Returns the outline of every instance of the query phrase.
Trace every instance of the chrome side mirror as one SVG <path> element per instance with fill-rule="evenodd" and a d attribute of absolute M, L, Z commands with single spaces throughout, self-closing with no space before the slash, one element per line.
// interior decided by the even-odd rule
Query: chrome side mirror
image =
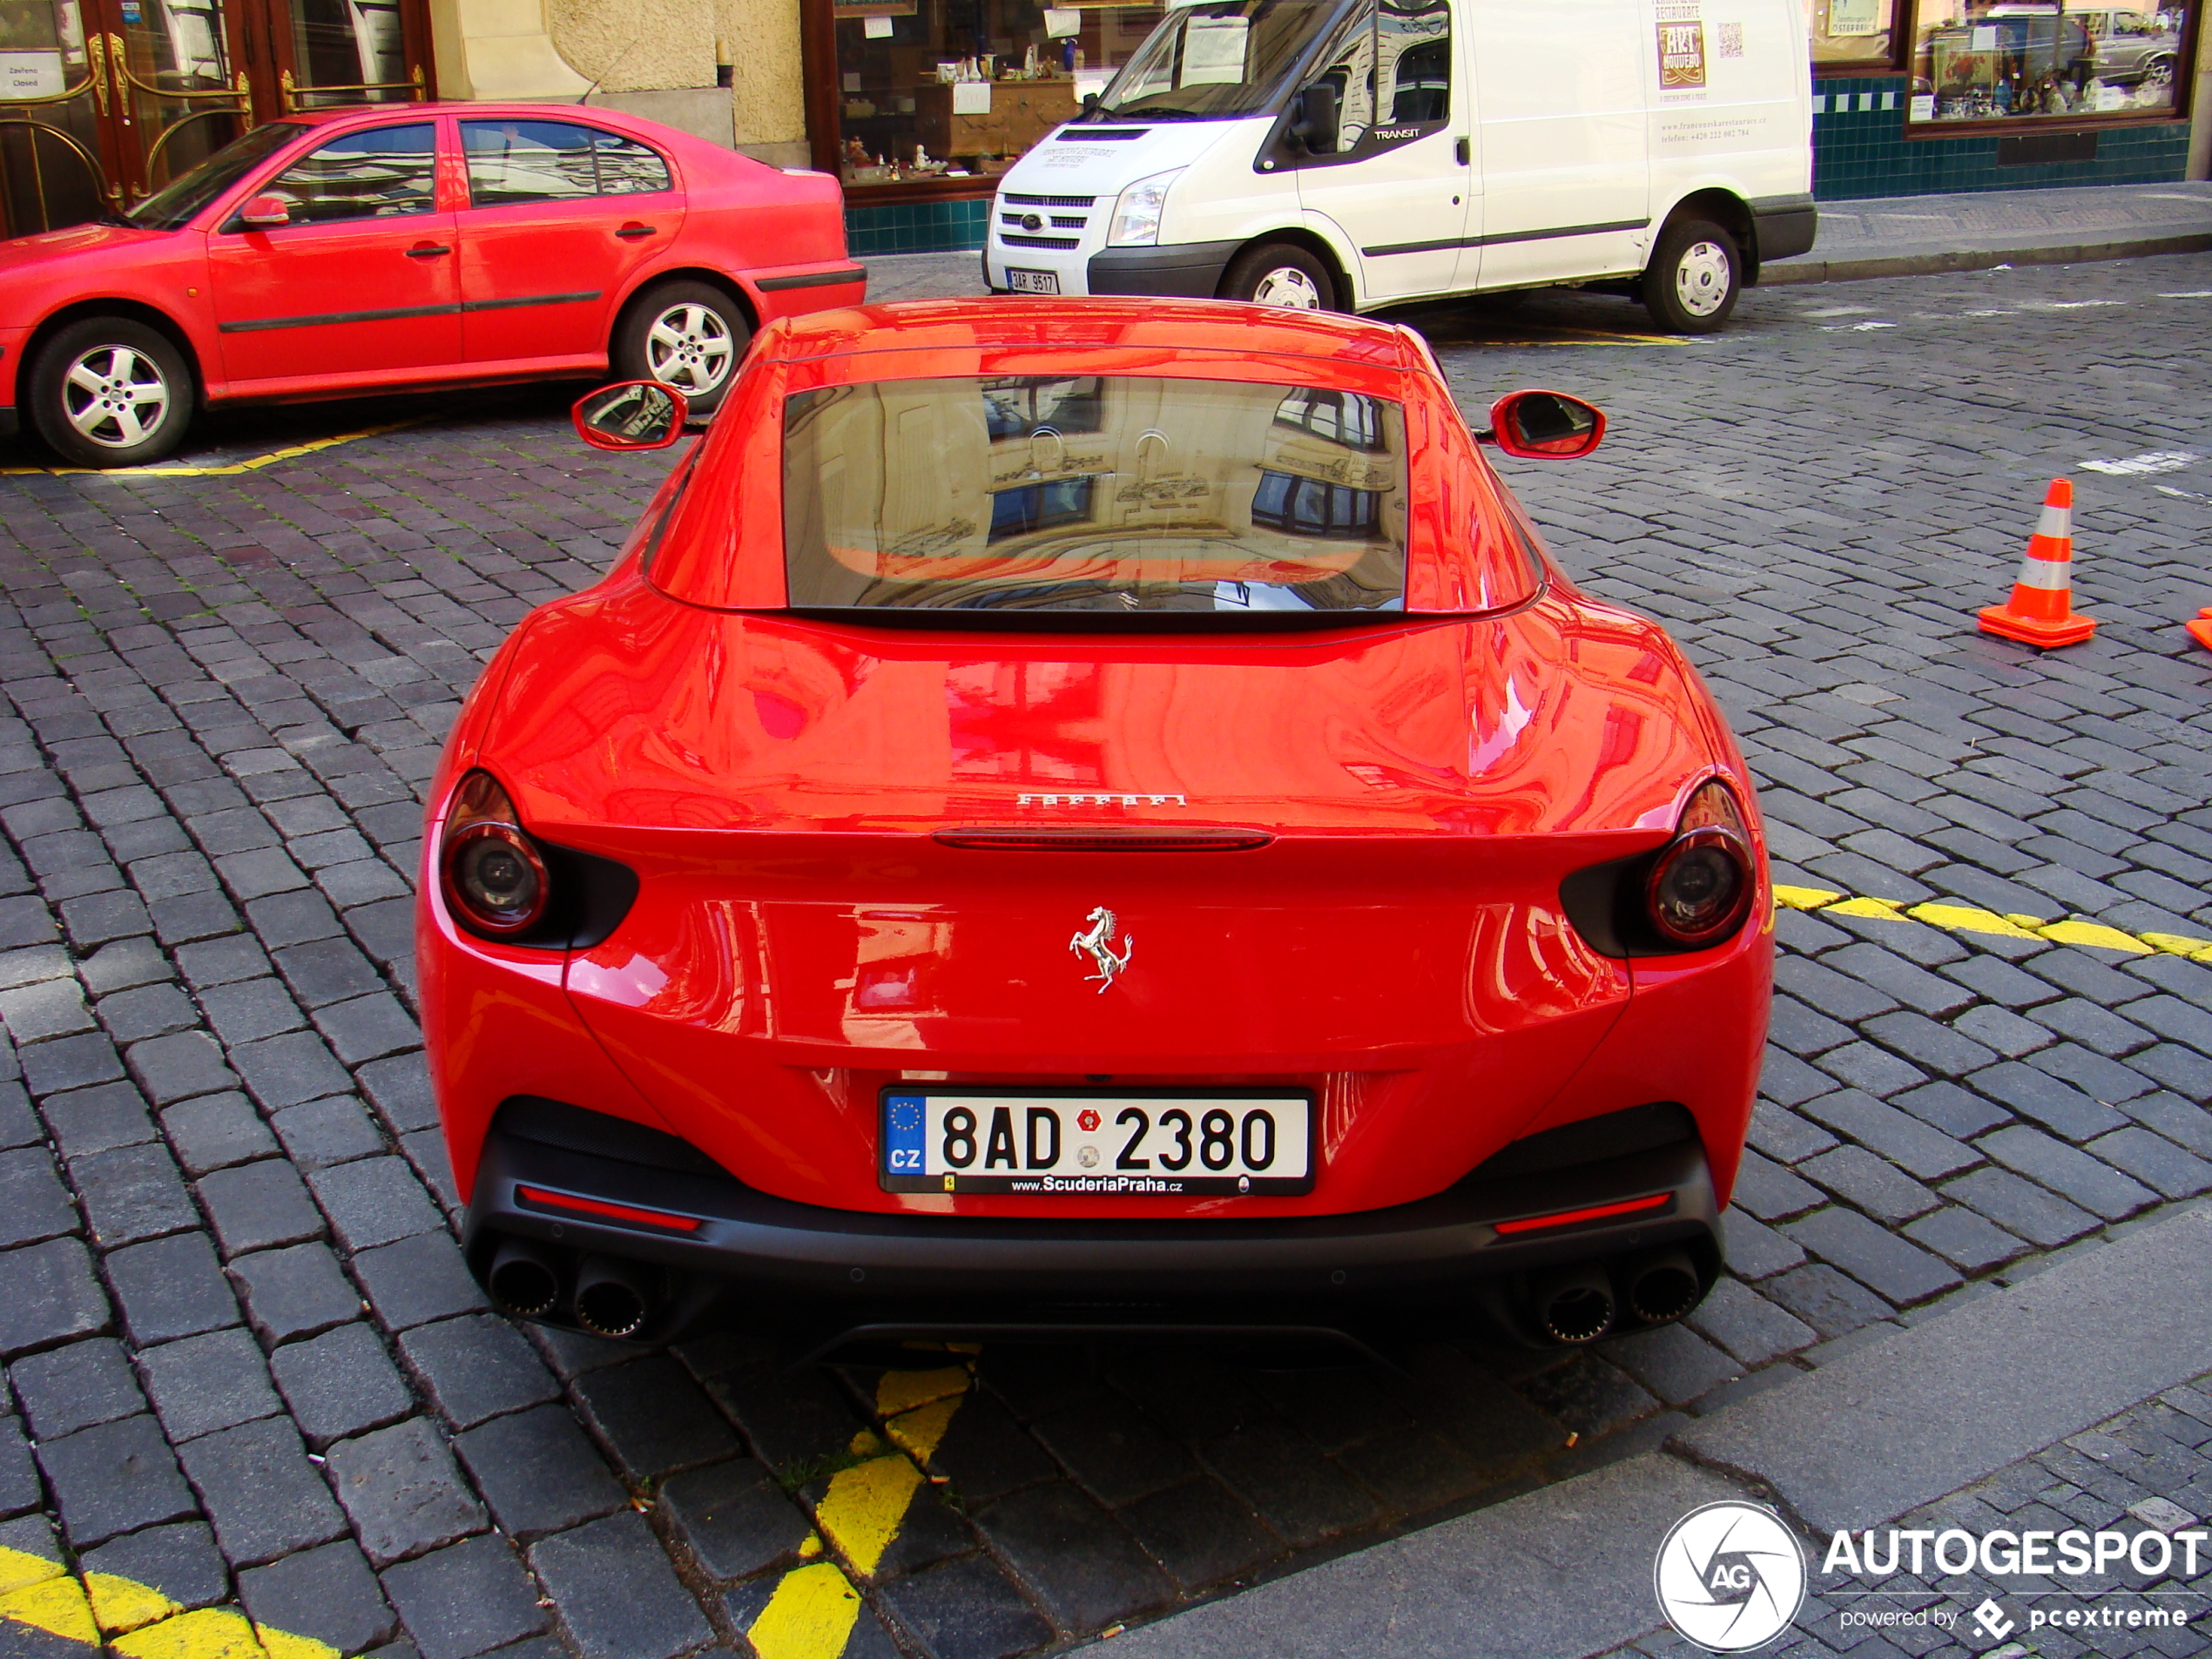
<path fill-rule="evenodd" d="M 1602 411 L 1583 401 L 1555 392 L 1531 389 L 1512 393 L 1494 402 L 1490 410 L 1491 429 L 1478 435 L 1479 441 L 1494 442 L 1507 455 L 1525 458 L 1567 459 L 1585 457 L 1596 448 L 1603 437 L 1607 421 Z"/>
<path fill-rule="evenodd" d="M 651 450 L 671 446 L 682 436 L 689 414 L 688 403 L 680 391 L 656 381 L 631 381 L 604 388 L 583 396 L 572 408 L 572 421 L 583 442 L 596 448 L 611 450 Z"/>

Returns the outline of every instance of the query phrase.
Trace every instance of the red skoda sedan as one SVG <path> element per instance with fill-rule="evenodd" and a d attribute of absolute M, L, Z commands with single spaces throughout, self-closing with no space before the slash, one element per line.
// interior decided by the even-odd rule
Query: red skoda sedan
<path fill-rule="evenodd" d="M 1393 1302 L 1448 1316 L 1484 1303 L 1532 1339 L 1573 1341 L 1679 1317 L 1710 1287 L 1754 1093 L 1770 995 L 1770 894 L 1750 778 L 1717 708 L 1658 625 L 1578 592 L 1478 446 L 1568 459 L 1595 447 L 1598 412 L 1556 393 L 1516 393 L 1472 436 L 1419 337 L 1374 321 L 1199 302 L 925 302 L 833 312 L 765 328 L 711 433 L 678 464 L 604 583 L 529 616 L 490 664 L 457 723 L 429 799 L 417 944 L 425 1029 L 476 1271 L 505 1309 L 614 1336 L 666 1338 L 718 1304 L 912 1328 L 1197 1317 L 1330 1326 Z M 677 400 L 643 384 L 593 395 L 578 420 L 603 444 L 674 442 Z"/>
<path fill-rule="evenodd" d="M 725 395 L 755 327 L 784 316 L 860 300 L 866 271 L 846 256 L 840 185 L 826 174 L 782 172 L 662 125 L 602 109 L 475 104 L 401 105 L 302 114 L 256 128 L 120 218 L 0 244 L 0 435 L 27 423 L 70 462 L 94 468 L 145 463 L 174 449 L 199 406 L 604 373 L 661 380 L 706 410 Z"/>

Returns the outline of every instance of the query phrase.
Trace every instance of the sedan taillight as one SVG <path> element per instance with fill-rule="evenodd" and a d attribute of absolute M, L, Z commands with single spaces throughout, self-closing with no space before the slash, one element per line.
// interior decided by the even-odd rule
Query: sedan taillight
<path fill-rule="evenodd" d="M 551 882 L 544 857 L 519 824 L 512 802 L 498 781 L 488 772 L 475 769 L 465 776 L 455 792 L 446 820 L 439 854 L 443 891 L 448 907 L 465 927 L 496 939 L 527 934 L 544 917 L 551 898 Z"/>
<path fill-rule="evenodd" d="M 1750 906 L 1757 883 L 1753 858 L 1739 809 L 1727 786 L 1714 779 L 1694 792 L 1679 819 L 1676 837 L 1656 854 L 1643 889 L 1649 922 L 1662 939 L 1681 948 L 1696 949 L 1722 941 L 1739 927 Z"/>

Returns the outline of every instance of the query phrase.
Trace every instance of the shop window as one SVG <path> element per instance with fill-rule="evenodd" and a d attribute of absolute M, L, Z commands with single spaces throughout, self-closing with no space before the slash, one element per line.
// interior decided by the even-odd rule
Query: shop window
<path fill-rule="evenodd" d="M 2082 5 L 2066 0 L 1918 0 L 1909 120 L 1920 124 L 2040 118 L 2074 120 L 2094 116 L 2168 116 L 2178 113 L 2182 55 L 2194 20 L 2192 4 Z"/>
<path fill-rule="evenodd" d="M 1100 92 L 1166 13 L 1161 4 L 1038 3 L 1036 0 L 832 0 L 837 79 L 837 154 L 847 185 L 895 185 L 973 178 L 981 188 L 1053 129 L 1079 114 L 1085 94 Z"/>
<path fill-rule="evenodd" d="M 666 165 L 657 153 L 643 145 L 604 130 L 563 122 L 522 120 L 464 121 L 461 124 L 472 206 L 484 207 L 531 202 L 656 192 L 672 188 Z"/>
<path fill-rule="evenodd" d="M 430 212 L 435 207 L 435 127 L 428 122 L 353 132 L 316 150 L 274 179 L 266 192 L 287 199 L 292 221 L 304 223 Z"/>
<path fill-rule="evenodd" d="M 1816 71 L 1877 72 L 1896 67 L 1898 0 L 1805 0 L 1812 63 Z"/>

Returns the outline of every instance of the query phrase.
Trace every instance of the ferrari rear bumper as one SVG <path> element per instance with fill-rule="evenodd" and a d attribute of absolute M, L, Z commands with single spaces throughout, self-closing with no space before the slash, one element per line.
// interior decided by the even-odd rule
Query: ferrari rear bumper
<path fill-rule="evenodd" d="M 1155 1312 L 1233 1303 L 1244 1320 L 1265 1313 L 1308 1325 L 1352 1321 L 1390 1304 L 1434 1308 L 1552 1267 L 1625 1259 L 1670 1247 L 1687 1252 L 1703 1285 L 1718 1271 L 1717 1206 L 1702 1144 L 1654 1124 L 1688 1124 L 1676 1107 L 1622 1112 L 1623 1151 L 1587 1134 L 1575 1143 L 1578 1161 L 1549 1169 L 1512 1148 L 1443 1193 L 1392 1209 L 1332 1216 L 1197 1221 L 1119 1220 L 1094 1212 L 1060 1219 L 985 1219 L 849 1211 L 791 1203 L 745 1187 L 675 1138 L 548 1102 L 511 1101 L 486 1139 L 464 1239 L 472 1270 L 489 1283 L 493 1257 L 512 1240 L 550 1262 L 564 1290 L 543 1318 L 572 1324 L 577 1264 L 595 1258 L 640 1266 L 659 1288 L 639 1338 L 666 1340 L 723 1302 L 755 1312 L 779 1305 L 850 1322 L 1122 1323 Z"/>

